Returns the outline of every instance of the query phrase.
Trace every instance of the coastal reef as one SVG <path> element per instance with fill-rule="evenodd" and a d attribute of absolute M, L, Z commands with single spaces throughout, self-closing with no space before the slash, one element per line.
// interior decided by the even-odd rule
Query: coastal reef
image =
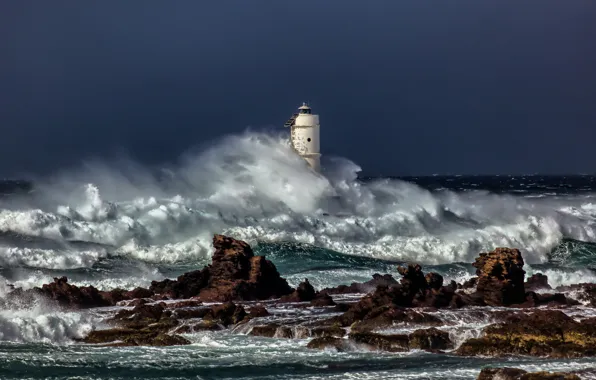
<path fill-rule="evenodd" d="M 512 248 L 497 248 L 492 251 L 480 253 L 474 262 L 475 276 L 462 283 L 448 282 L 438 273 L 424 271 L 421 265 L 414 263 L 396 265 L 394 273 L 376 274 L 369 281 L 316 290 L 306 278 L 294 289 L 280 275 L 275 265 L 265 257 L 256 255 L 247 243 L 227 236 L 214 235 L 212 262 L 203 268 L 188 272 L 176 278 L 152 282 L 148 288 L 99 290 L 91 286 L 78 287 L 69 283 L 66 277 L 55 278 L 52 283 L 26 290 L 15 288 L 3 301 L 7 305 L 41 299 L 63 309 L 96 309 L 104 315 L 103 324 L 77 340 L 82 344 L 117 346 L 162 346 L 191 344 L 190 334 L 225 330 L 234 334 L 245 334 L 266 339 L 303 339 L 308 350 L 403 352 L 418 350 L 444 355 L 500 358 L 514 356 L 526 356 L 550 358 L 596 357 L 596 317 L 592 315 L 596 302 L 596 284 L 582 284 L 552 289 L 545 274 L 526 276 L 522 251 Z M 533 373 L 511 368 L 484 368 L 477 379 L 580 379 L 582 374 Z"/>

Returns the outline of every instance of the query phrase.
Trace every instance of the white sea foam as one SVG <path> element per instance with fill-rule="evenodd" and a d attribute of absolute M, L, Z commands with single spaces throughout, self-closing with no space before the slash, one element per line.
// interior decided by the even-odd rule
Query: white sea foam
<path fill-rule="evenodd" d="M 11 341 L 11 342 L 64 344 L 71 343 L 73 338 L 81 338 L 90 332 L 95 323 L 99 323 L 99 319 L 85 312 L 68 312 L 57 310 L 52 306 L 48 305 L 42 300 L 38 300 L 32 304 L 27 303 L 17 308 L 5 308 L 0 311 L 0 341 Z M 0 285 L 0 290 L 4 290 Z"/>
<path fill-rule="evenodd" d="M 109 164 L 92 163 L 40 181 L 34 205 L 18 204 L 0 210 L 0 229 L 59 240 L 79 240 L 109 245 L 104 249 L 66 250 L 22 248 L 0 248 L 0 263 L 6 266 L 23 265 L 41 268 L 69 268 L 88 267 L 109 254 L 129 257 L 141 261 L 170 263 L 182 261 L 207 260 L 211 251 L 211 238 L 214 233 L 225 233 L 254 243 L 258 241 L 289 241 L 307 243 L 349 254 L 399 260 L 413 260 L 428 264 L 471 262 L 479 252 L 501 246 L 521 247 L 527 263 L 546 262 L 548 253 L 566 237 L 586 241 L 596 241 L 596 213 L 590 199 L 529 198 L 491 194 L 481 191 L 458 193 L 446 191 L 434 194 L 410 183 L 387 179 L 364 183 L 355 180 L 358 166 L 345 159 L 326 160 L 325 177 L 312 173 L 292 151 L 283 137 L 248 132 L 242 135 L 227 137 L 201 152 L 187 155 L 179 165 L 161 173 L 169 179 L 160 183 L 144 168 L 126 161 Z"/>

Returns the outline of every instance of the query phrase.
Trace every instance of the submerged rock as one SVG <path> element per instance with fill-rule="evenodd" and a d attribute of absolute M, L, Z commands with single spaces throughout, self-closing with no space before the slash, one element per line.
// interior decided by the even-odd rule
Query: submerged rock
<path fill-rule="evenodd" d="M 483 368 L 476 380 L 580 380 L 580 377 L 571 373 L 549 372 L 534 372 L 530 373 L 524 370 L 513 368 L 504 367 L 502 368 Z"/>

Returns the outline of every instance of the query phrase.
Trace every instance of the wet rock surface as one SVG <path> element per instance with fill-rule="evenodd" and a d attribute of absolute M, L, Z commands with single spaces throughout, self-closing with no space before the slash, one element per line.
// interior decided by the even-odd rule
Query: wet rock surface
<path fill-rule="evenodd" d="M 481 355 L 488 356 L 497 356 L 520 355 L 543 356 L 563 358 L 590 356 L 596 355 L 596 318 L 585 319 L 580 322 L 558 310 L 538 310 L 531 313 L 509 316 L 504 322 L 491 325 L 485 329 L 481 338 L 467 340 L 457 350 L 458 355 L 473 356 Z"/>
<path fill-rule="evenodd" d="M 110 328 L 93 331 L 80 341 L 90 344 L 121 346 L 154 345 L 162 346 L 190 344 L 189 336 L 181 335 L 224 330 L 263 338 L 286 339 L 310 339 L 307 347 L 342 351 L 361 350 L 400 352 L 417 349 L 432 352 L 448 351 L 458 355 L 473 356 L 494 356 L 525 355 L 541 357 L 580 357 L 596 355 L 596 319 L 585 313 L 596 301 L 596 284 L 581 284 L 552 290 L 546 276 L 538 273 L 525 279 L 524 262 L 519 249 L 501 248 L 480 254 L 473 264 L 476 269 L 476 276 L 462 284 L 447 281 L 437 273 L 424 273 L 420 265 L 414 263 L 396 267 L 395 274 L 375 274 L 370 281 L 317 291 L 306 278 L 294 290 L 279 274 L 274 264 L 262 256 L 255 256 L 250 246 L 245 242 L 221 235 L 213 237 L 214 254 L 210 265 L 172 279 L 152 282 L 150 288 L 120 289 L 102 291 L 90 286 L 79 287 L 69 283 L 65 277 L 55 278 L 52 283 L 28 290 L 17 288 L 10 292 L 6 302 L 28 302 L 36 298 L 42 298 L 68 309 L 116 307 L 105 321 Z M 470 331 L 468 324 L 480 323 L 478 331 L 470 335 L 475 338 L 452 340 L 462 329 Z M 519 376 L 510 371 L 502 376 Z"/>
<path fill-rule="evenodd" d="M 579 376 L 572 373 L 550 372 L 528 372 L 524 370 L 513 368 L 504 367 L 502 368 L 488 368 L 482 369 L 476 380 L 580 380 Z"/>

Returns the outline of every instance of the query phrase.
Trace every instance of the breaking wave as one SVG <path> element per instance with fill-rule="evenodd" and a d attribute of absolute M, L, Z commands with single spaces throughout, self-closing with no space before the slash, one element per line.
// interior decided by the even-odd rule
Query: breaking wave
<path fill-rule="evenodd" d="M 396 261 L 413 260 L 430 265 L 472 261 L 478 252 L 500 246 L 521 247 L 527 263 L 546 263 L 554 257 L 564 263 L 574 252 L 558 248 L 568 239 L 579 242 L 596 242 L 596 200 L 590 196 L 548 197 L 526 197 L 477 191 L 461 192 L 449 191 L 431 192 L 411 183 L 393 179 L 382 179 L 363 182 L 356 178 L 360 168 L 345 158 L 324 158 L 323 176 L 314 173 L 292 151 L 285 136 L 248 132 L 217 141 L 202 151 L 188 153 L 175 165 L 162 169 L 158 173 L 124 159 L 108 163 L 97 161 L 36 181 L 36 192 L 25 197 L 12 197 L 0 200 L 0 231 L 9 231 L 19 237 L 0 244 L 0 266 L 57 269 L 88 268 L 103 260 L 118 257 L 141 262 L 170 264 L 207 261 L 211 251 L 211 240 L 214 233 L 223 233 L 246 240 L 251 244 L 288 242 L 307 244 L 350 255 Z"/>

